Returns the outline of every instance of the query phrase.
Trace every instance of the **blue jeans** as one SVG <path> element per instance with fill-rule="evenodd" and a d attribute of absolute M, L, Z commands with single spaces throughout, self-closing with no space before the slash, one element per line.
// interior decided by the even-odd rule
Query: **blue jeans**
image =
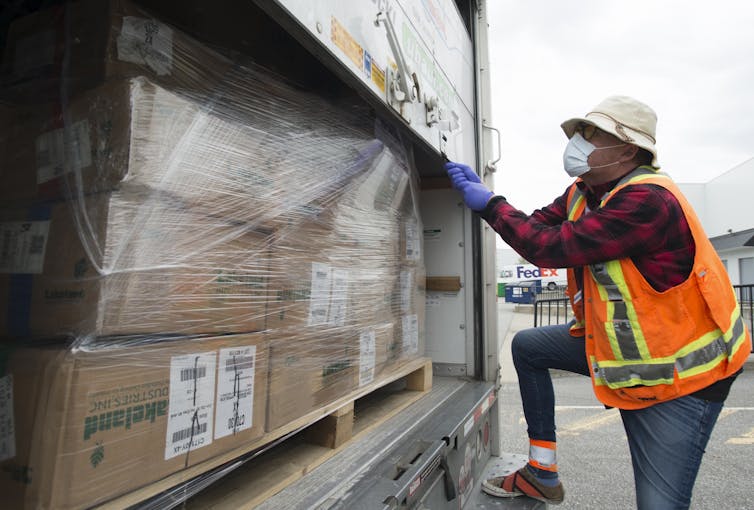
<path fill-rule="evenodd" d="M 628 441 L 634 472 L 637 506 L 640 510 L 671 509 L 685 509 L 689 507 L 694 484 L 708 440 L 722 408 L 723 403 L 709 402 L 690 395 L 639 410 L 620 410 Z M 517 371 L 523 408 L 530 438 L 551 441 L 556 441 L 554 408 L 555 404 L 553 387 L 549 369 L 558 369 L 589 376 L 583 337 L 571 337 L 568 324 L 522 330 L 515 335 L 512 344 L 513 361 Z"/>

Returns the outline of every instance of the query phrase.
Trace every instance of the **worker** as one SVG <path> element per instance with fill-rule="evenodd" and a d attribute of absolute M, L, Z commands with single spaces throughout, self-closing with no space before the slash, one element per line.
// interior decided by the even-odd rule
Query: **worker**
<path fill-rule="evenodd" d="M 688 509 L 704 450 L 730 388 L 751 351 L 751 337 L 742 320 L 740 308 L 725 269 L 689 203 L 669 176 L 660 172 L 655 139 L 657 116 L 645 103 L 627 96 L 610 96 L 585 115 L 560 124 L 568 139 L 563 157 L 564 169 L 575 181 L 549 205 L 527 215 L 487 188 L 469 166 L 451 161 L 444 165 L 454 187 L 462 193 L 466 206 L 477 212 L 514 250 L 537 267 L 568 267 L 568 293 L 574 318 L 569 324 L 526 329 L 513 336 L 512 349 L 529 439 L 529 462 L 515 473 L 483 481 L 482 489 L 490 495 L 504 497 L 526 495 L 553 505 L 564 501 L 564 490 L 557 471 L 553 384 L 548 369 L 557 369 L 590 376 L 595 396 L 607 407 L 619 408 L 631 453 L 638 509 Z"/>

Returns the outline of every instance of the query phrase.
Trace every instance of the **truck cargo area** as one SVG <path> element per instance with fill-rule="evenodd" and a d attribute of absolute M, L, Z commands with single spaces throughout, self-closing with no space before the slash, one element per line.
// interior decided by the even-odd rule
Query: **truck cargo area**
<path fill-rule="evenodd" d="M 16 2 L 2 13 L 8 22 L 1 79 L 2 162 L 13 171 L 0 175 L 3 268 L 0 336 L 9 353 L 0 362 L 0 419 L 16 425 L 0 439 L 0 489 L 10 494 L 12 508 L 187 509 L 545 508 L 527 498 L 495 499 L 480 492 L 481 480 L 518 469 L 527 458 L 500 452 L 498 392 L 500 340 L 497 333 L 494 234 L 464 206 L 444 175 L 443 163 L 448 157 L 467 162 L 489 181 L 500 146 L 490 125 L 485 0 L 311 2 L 300 0 L 215 1 L 79 0 L 72 2 Z"/>
<path fill-rule="evenodd" d="M 185 508 L 231 509 L 252 507 L 262 509 L 291 508 L 345 509 L 400 508 L 483 508 L 542 509 L 547 505 L 527 498 L 501 499 L 487 496 L 479 489 L 482 479 L 519 469 L 526 461 L 526 456 L 514 455 L 490 456 L 493 421 L 497 411 L 490 384 L 453 377 L 434 376 L 431 390 L 415 395 L 405 389 L 405 382 L 397 381 L 355 402 L 354 438 L 334 452 L 312 446 L 304 432 L 260 456 L 257 463 L 244 465 L 187 501 Z M 154 500 L 148 508 L 164 508 L 168 502 L 164 496 Z"/>

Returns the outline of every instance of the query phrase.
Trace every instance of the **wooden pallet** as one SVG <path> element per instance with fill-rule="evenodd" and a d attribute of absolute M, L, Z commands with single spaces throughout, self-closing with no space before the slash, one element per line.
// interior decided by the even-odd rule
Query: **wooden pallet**
<path fill-rule="evenodd" d="M 245 446 L 186 469 L 147 486 L 119 497 L 95 508 L 102 510 L 124 509 L 164 492 L 258 448 L 273 442 L 295 431 L 301 431 L 271 450 L 228 474 L 221 480 L 186 503 L 185 507 L 191 509 L 228 509 L 251 508 L 284 488 L 333 456 L 349 441 L 360 436 L 396 414 L 420 398 L 432 385 L 432 363 L 428 357 L 407 362 L 389 374 L 329 404 L 269 433 Z M 405 379 L 405 390 L 380 395 L 378 390 L 400 379 Z"/>

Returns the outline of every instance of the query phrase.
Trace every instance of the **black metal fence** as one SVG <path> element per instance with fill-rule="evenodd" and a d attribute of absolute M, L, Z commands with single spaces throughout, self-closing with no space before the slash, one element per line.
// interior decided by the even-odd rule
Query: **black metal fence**
<path fill-rule="evenodd" d="M 569 302 L 564 293 L 564 289 L 558 289 L 555 291 L 543 291 L 537 295 L 534 304 L 534 327 L 556 324 L 566 324 L 571 318 L 571 314 Z M 733 285 L 734 289 L 741 307 L 742 316 L 746 322 L 750 332 L 754 332 L 754 284 L 747 284 L 745 285 Z"/>
<path fill-rule="evenodd" d="M 570 304 L 567 298 L 551 298 L 547 299 L 537 299 L 534 304 L 534 327 L 558 324 L 565 324 L 570 320 L 571 316 Z"/>
<path fill-rule="evenodd" d="M 747 284 L 745 285 L 734 285 L 734 289 L 741 307 L 742 317 L 746 322 L 750 332 L 754 332 L 754 284 Z M 752 351 L 754 353 L 754 347 Z"/>
<path fill-rule="evenodd" d="M 552 290 L 543 289 L 536 297 L 534 303 L 534 327 L 558 324 L 566 324 L 571 318 L 571 311 L 569 301 L 565 294 L 566 286 L 561 286 Z"/>

